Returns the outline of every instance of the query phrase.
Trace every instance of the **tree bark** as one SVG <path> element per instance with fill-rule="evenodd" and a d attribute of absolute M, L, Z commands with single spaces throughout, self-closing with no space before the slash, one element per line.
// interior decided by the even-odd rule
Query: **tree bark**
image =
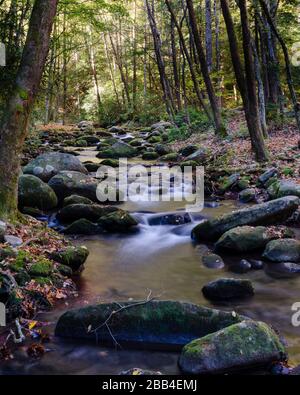
<path fill-rule="evenodd" d="M 198 57 L 200 63 L 201 69 L 210 103 L 214 119 L 215 125 L 216 133 L 221 136 L 226 136 L 226 131 L 224 125 L 222 124 L 221 113 L 217 101 L 212 82 L 210 77 L 205 55 L 202 45 L 199 31 L 197 25 L 196 17 L 194 9 L 193 0 L 186 0 L 189 12 L 191 28 L 193 35 Z"/>
<path fill-rule="evenodd" d="M 17 213 L 18 199 L 18 179 L 20 172 L 20 157 L 27 132 L 28 123 L 35 99 L 37 95 L 44 68 L 49 48 L 51 31 L 57 7 L 58 0 L 36 0 L 32 12 L 29 24 L 27 37 L 16 79 L 14 89 L 7 103 L 6 111 L 1 123 L 0 138 L 0 217 L 6 219 L 15 218 Z"/>

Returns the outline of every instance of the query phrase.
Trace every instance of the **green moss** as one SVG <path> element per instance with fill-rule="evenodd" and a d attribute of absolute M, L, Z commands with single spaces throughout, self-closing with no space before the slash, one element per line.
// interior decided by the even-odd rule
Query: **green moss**
<path fill-rule="evenodd" d="M 18 87 L 18 91 L 19 97 L 23 100 L 28 100 L 29 96 L 28 92 L 24 89 L 20 87 Z"/>
<path fill-rule="evenodd" d="M 53 270 L 53 266 L 52 262 L 47 259 L 44 258 L 40 260 L 32 265 L 29 270 L 29 274 L 33 277 L 46 277 L 50 276 Z"/>
<path fill-rule="evenodd" d="M 52 285 L 52 280 L 50 278 L 46 277 L 38 277 L 33 280 L 39 285 L 44 286 L 48 285 Z"/>
<path fill-rule="evenodd" d="M 10 269 L 15 272 L 19 272 L 25 269 L 26 269 L 26 265 L 32 262 L 33 258 L 32 258 L 31 254 L 26 251 L 20 250 L 15 260 L 15 261 L 10 264 Z"/>

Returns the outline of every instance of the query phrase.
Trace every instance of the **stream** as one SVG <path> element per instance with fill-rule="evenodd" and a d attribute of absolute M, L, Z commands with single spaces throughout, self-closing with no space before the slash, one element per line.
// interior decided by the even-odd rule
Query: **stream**
<path fill-rule="evenodd" d="M 155 219 L 158 213 L 173 213 L 183 211 L 183 202 L 158 202 L 154 203 L 132 202 L 124 203 L 121 207 L 130 211 L 139 222 L 139 232 L 133 234 L 120 236 L 112 235 L 101 235 L 76 239 L 75 243 L 86 246 L 90 252 L 84 271 L 76 280 L 79 292 L 79 297 L 57 306 L 53 312 L 40 314 L 38 320 L 53 322 L 48 328 L 52 339 L 46 346 L 49 350 L 41 360 L 33 361 L 28 359 L 25 348 L 20 348 L 15 355 L 15 359 L 1 367 L 0 373 L 11 374 L 115 374 L 136 367 L 144 369 L 158 370 L 165 374 L 179 374 L 177 366 L 178 353 L 111 349 L 84 343 L 80 344 L 56 339 L 53 335 L 54 325 L 57 319 L 65 310 L 96 302 L 127 301 L 131 299 L 145 300 L 151 289 L 152 295 L 167 300 L 180 300 L 217 308 L 237 311 L 257 320 L 265 321 L 277 328 L 287 341 L 291 365 L 300 364 L 300 328 L 293 327 L 291 323 L 292 312 L 291 307 L 295 302 L 300 301 L 300 276 L 286 279 L 277 278 L 266 270 L 252 271 L 246 274 L 237 274 L 230 271 L 227 264 L 224 269 L 212 269 L 204 266 L 201 259 L 208 247 L 193 244 L 190 236 L 192 228 L 204 218 L 213 217 L 231 211 L 242 205 L 232 201 L 224 201 L 217 204 L 208 201 L 203 211 L 191 217 L 192 222 L 182 225 L 156 225 Z M 220 277 L 249 278 L 253 283 L 256 293 L 254 298 L 239 302 L 213 305 L 203 297 L 201 289 L 205 284 Z M 80 156 L 82 161 L 95 159 L 95 151 L 87 149 Z M 242 258 L 227 256 L 224 262 L 229 263 Z"/>

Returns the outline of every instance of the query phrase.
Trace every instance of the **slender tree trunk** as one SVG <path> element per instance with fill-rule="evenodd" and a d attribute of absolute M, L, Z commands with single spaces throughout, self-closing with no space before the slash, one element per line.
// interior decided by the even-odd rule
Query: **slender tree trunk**
<path fill-rule="evenodd" d="M 213 55 L 212 34 L 212 17 L 211 4 L 211 0 L 205 0 L 205 27 L 206 35 L 205 33 L 206 50 L 206 54 L 207 64 L 209 72 L 211 72 L 213 67 Z"/>
<path fill-rule="evenodd" d="M 239 0 L 239 4 L 243 39 L 243 44 L 245 67 L 246 82 L 248 97 L 248 108 L 249 114 L 248 119 L 251 129 L 251 137 L 252 145 L 258 161 L 264 161 L 268 160 L 268 153 L 265 144 L 262 132 L 259 114 L 256 89 L 256 83 L 254 65 L 254 60 L 252 48 L 252 41 L 249 26 L 247 10 L 246 4 L 246 0 Z"/>
<path fill-rule="evenodd" d="M 181 97 L 180 80 L 178 68 L 177 53 L 176 43 L 175 32 L 175 24 L 173 19 L 171 15 L 171 43 L 172 61 L 173 69 L 174 81 L 175 93 L 177 104 L 177 108 L 180 112 L 182 108 Z"/>
<path fill-rule="evenodd" d="M 255 77 L 253 69 L 253 60 L 247 46 L 247 42 L 250 48 L 251 46 L 251 38 L 247 23 L 248 19 L 244 14 L 245 10 L 241 4 L 242 11 L 241 16 L 243 27 L 243 42 L 245 54 L 245 62 L 247 70 L 247 82 L 244 74 L 239 52 L 234 26 L 227 0 L 221 0 L 222 11 L 226 26 L 232 61 L 238 87 L 243 101 L 246 120 L 251 140 L 253 150 L 258 161 L 264 161 L 269 157 L 266 149 L 261 130 L 258 113 L 255 83 Z M 250 96 L 249 94 L 248 89 L 252 90 Z M 254 76 L 254 86 L 253 83 L 253 74 Z M 251 104 L 250 100 L 254 100 Z"/>
<path fill-rule="evenodd" d="M 267 20 L 270 26 L 281 46 L 284 55 L 286 72 L 287 79 L 287 83 L 289 88 L 290 94 L 294 109 L 295 117 L 298 129 L 300 132 L 300 104 L 298 101 L 296 93 L 294 87 L 292 75 L 291 70 L 291 65 L 288 50 L 284 41 L 278 31 L 274 23 L 267 6 L 264 0 L 259 0 Z"/>
<path fill-rule="evenodd" d="M 197 25 L 196 17 L 193 4 L 193 0 L 186 0 L 189 12 L 191 28 L 193 33 L 196 48 L 198 57 L 200 64 L 202 73 L 206 87 L 215 123 L 216 133 L 221 136 L 226 136 L 226 131 L 224 125 L 222 124 L 221 113 L 217 101 L 213 86 L 211 81 L 207 64 L 203 48 L 202 46 L 200 34 Z"/>
<path fill-rule="evenodd" d="M 21 61 L 16 78 L 15 87 L 7 103 L 7 108 L 1 123 L 0 136 L 0 217 L 14 219 L 17 213 L 18 199 L 18 179 L 20 172 L 20 157 L 27 132 L 28 123 L 35 99 L 37 95 L 49 48 L 51 30 L 56 12 L 58 0 L 36 0 L 32 12 L 29 24 L 27 37 Z"/>

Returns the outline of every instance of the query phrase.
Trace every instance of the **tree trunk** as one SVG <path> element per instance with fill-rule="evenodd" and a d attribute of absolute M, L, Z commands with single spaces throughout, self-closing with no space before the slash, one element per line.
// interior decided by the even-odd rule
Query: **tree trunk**
<path fill-rule="evenodd" d="M 219 108 L 210 76 L 203 48 L 202 46 L 200 34 L 197 25 L 196 17 L 193 4 L 193 0 L 186 0 L 189 12 L 191 28 L 193 35 L 198 57 L 200 63 L 201 69 L 210 103 L 214 119 L 216 131 L 217 134 L 223 137 L 227 135 L 224 125 L 222 124 L 221 113 Z"/>
<path fill-rule="evenodd" d="M 16 79 L 15 87 L 7 103 L 6 111 L 1 123 L 0 138 L 0 217 L 11 219 L 15 218 L 17 213 L 18 199 L 18 179 L 20 171 L 20 157 L 27 132 L 27 128 L 34 101 L 37 95 L 49 48 L 51 30 L 56 12 L 58 0 L 36 0 L 32 12 L 29 24 L 27 37 Z"/>
<path fill-rule="evenodd" d="M 211 0 L 205 0 L 205 27 L 206 35 L 205 33 L 206 50 L 206 54 L 207 64 L 209 72 L 213 71 L 212 70 L 213 64 L 213 58 L 212 37 L 212 19 L 211 4 Z"/>

